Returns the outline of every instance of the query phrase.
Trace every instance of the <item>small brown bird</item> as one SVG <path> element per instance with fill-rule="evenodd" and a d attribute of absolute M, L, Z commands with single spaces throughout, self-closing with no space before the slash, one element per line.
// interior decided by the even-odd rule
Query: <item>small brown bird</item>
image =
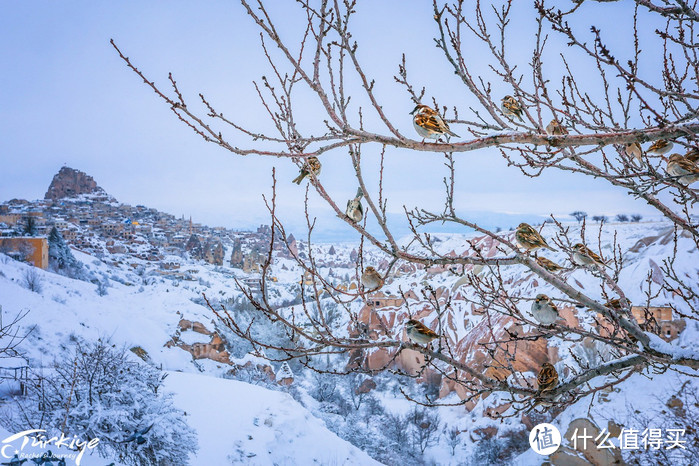
<path fill-rule="evenodd" d="M 384 280 L 378 272 L 371 266 L 367 266 L 361 276 L 361 281 L 364 286 L 370 291 L 374 291 L 380 289 L 384 284 Z"/>
<path fill-rule="evenodd" d="M 520 104 L 515 98 L 510 95 L 506 95 L 501 101 L 501 109 L 504 115 L 509 118 L 516 117 L 521 121 L 524 122 L 522 116 L 523 112 Z"/>
<path fill-rule="evenodd" d="M 553 301 L 545 294 L 538 294 L 532 304 L 531 309 L 532 314 L 539 323 L 543 325 L 550 325 L 556 322 L 559 316 L 559 312 L 557 307 Z"/>
<path fill-rule="evenodd" d="M 556 119 L 552 119 L 550 123 L 546 126 L 545 130 L 548 135 L 553 136 L 567 135 L 568 133 L 565 127 L 562 126 Z"/>
<path fill-rule="evenodd" d="M 689 161 L 692 162 L 696 163 L 699 159 L 699 148 L 695 147 L 693 147 L 685 154 L 684 158 Z"/>
<path fill-rule="evenodd" d="M 677 180 L 680 184 L 688 185 L 699 181 L 699 166 L 681 155 L 677 153 L 672 153 L 667 162 L 666 172 Z"/>
<path fill-rule="evenodd" d="M 360 201 L 364 194 L 360 186 L 356 194 L 355 198 L 347 201 L 346 214 L 349 218 L 355 222 L 359 222 L 363 219 L 364 211 L 363 207 Z"/>
<path fill-rule="evenodd" d="M 436 339 L 440 337 L 438 334 L 420 322 L 413 319 L 409 319 L 406 324 L 406 332 L 408 336 L 411 340 L 417 344 L 427 344 Z"/>
<path fill-rule="evenodd" d="M 668 153 L 672 148 L 674 144 L 670 141 L 664 140 L 656 140 L 647 150 L 647 152 L 662 155 Z"/>
<path fill-rule="evenodd" d="M 638 162 L 642 163 L 643 152 L 641 147 L 638 142 L 632 142 L 634 143 L 629 143 L 625 145 L 625 152 L 627 156 L 632 157 L 638 161 Z"/>
<path fill-rule="evenodd" d="M 298 177 L 293 180 L 293 183 L 300 185 L 301 181 L 305 178 L 311 173 L 317 177 L 321 171 L 321 165 L 319 160 L 315 157 L 309 157 L 304 165 L 301 169 Z"/>
<path fill-rule="evenodd" d="M 444 135 L 459 137 L 457 134 L 450 130 L 448 125 L 439 114 L 439 113 L 427 105 L 418 104 L 410 114 L 412 114 L 414 127 L 418 134 L 424 139 L 429 138 L 439 140 Z"/>
<path fill-rule="evenodd" d="M 537 377 L 538 388 L 539 392 L 543 392 L 550 391 L 556 388 L 559 380 L 557 371 L 553 365 L 549 363 L 544 363 Z"/>
<path fill-rule="evenodd" d="M 578 243 L 573 246 L 573 262 L 577 265 L 582 266 L 586 266 L 597 265 L 606 266 L 606 264 L 600 256 L 595 253 L 582 243 Z"/>
<path fill-rule="evenodd" d="M 521 223 L 518 227 L 515 233 L 515 239 L 518 245 L 528 251 L 534 251 L 541 248 L 545 248 L 555 252 L 556 250 L 549 246 L 546 241 L 533 227 L 526 223 Z"/>
<path fill-rule="evenodd" d="M 542 256 L 536 258 L 536 263 L 548 271 L 554 273 L 565 268 L 548 259 Z"/>
<path fill-rule="evenodd" d="M 615 298 L 610 300 L 605 303 L 605 307 L 606 307 L 615 311 L 620 311 L 622 310 L 622 306 L 620 300 L 617 298 Z"/>

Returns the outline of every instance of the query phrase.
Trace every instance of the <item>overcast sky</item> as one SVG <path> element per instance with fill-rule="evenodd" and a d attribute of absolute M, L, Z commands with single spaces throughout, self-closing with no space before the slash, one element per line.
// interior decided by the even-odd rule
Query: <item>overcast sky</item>
<path fill-rule="evenodd" d="M 53 176 L 64 164 L 91 174 L 99 185 L 122 202 L 149 206 L 211 225 L 246 228 L 269 220 L 260 195 L 269 193 L 272 166 L 278 168 L 280 208 L 294 227 L 298 226 L 305 189 L 289 183 L 298 171 L 289 161 L 236 156 L 205 142 L 177 121 L 164 104 L 126 68 L 108 42 L 110 38 L 152 79 L 163 85 L 170 70 L 192 104 L 201 91 L 228 117 L 238 117 L 254 129 L 269 127 L 254 95 L 253 80 L 271 72 L 260 54 L 259 33 L 240 5 L 233 1 L 181 2 L 108 2 L 4 1 L 0 3 L 0 200 L 42 198 Z M 383 106 L 405 134 L 415 138 L 410 115 L 413 104 L 393 79 L 402 52 L 406 52 L 411 76 L 444 104 L 469 105 L 465 93 L 432 43 L 435 30 L 429 1 L 361 2 L 353 31 L 360 44 L 359 55 L 376 84 Z M 554 171 L 535 179 L 523 177 L 516 168 L 508 168 L 496 149 L 457 154 L 457 208 L 463 213 L 495 212 L 532 215 L 567 214 L 579 208 L 593 214 L 654 213 L 643 204 L 603 182 Z M 442 202 L 444 169 L 441 155 L 388 151 L 385 184 L 391 213 L 399 214 L 405 205 L 439 209 Z M 322 179 L 341 200 L 357 190 L 345 152 L 324 156 Z M 282 33 L 291 38 L 300 37 L 294 2 L 271 2 Z M 513 54 L 526 64 L 532 38 L 527 27 L 532 23 L 522 14 L 519 37 L 512 42 Z M 621 16 L 625 1 L 605 6 L 604 14 L 595 14 L 595 25 L 611 28 L 628 17 Z M 310 201 L 327 231 L 342 227 L 314 196 Z M 367 181 L 375 183 L 378 147 L 365 147 Z M 316 103 L 308 100 L 308 121 L 315 119 Z M 470 59 L 485 68 L 485 59 L 476 52 Z M 511 93 L 504 85 L 495 95 Z M 590 27 L 582 21 L 579 25 L 583 31 Z M 551 78 L 558 76 L 553 65 Z"/>

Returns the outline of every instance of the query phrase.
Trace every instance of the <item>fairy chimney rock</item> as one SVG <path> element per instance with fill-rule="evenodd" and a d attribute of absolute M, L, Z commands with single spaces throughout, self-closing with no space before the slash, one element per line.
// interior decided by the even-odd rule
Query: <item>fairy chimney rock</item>
<path fill-rule="evenodd" d="M 92 177 L 81 171 L 69 167 L 63 166 L 54 177 L 45 195 L 46 200 L 54 200 L 75 197 L 82 194 L 96 194 L 106 196 L 106 192 L 100 187 L 97 184 Z"/>

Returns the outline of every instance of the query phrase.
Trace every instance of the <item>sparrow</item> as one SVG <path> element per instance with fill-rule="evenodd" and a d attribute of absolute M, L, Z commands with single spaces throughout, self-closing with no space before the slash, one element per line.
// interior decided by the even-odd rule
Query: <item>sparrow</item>
<path fill-rule="evenodd" d="M 565 127 L 562 126 L 556 119 L 552 119 L 550 123 L 545 127 L 546 133 L 550 136 L 554 136 L 567 135 L 568 133 Z"/>
<path fill-rule="evenodd" d="M 516 99 L 510 95 L 506 95 L 501 101 L 501 109 L 504 115 L 509 118 L 516 116 L 520 121 L 524 122 L 522 115 L 522 107 Z"/>
<path fill-rule="evenodd" d="M 577 265 L 582 266 L 599 265 L 606 266 L 606 263 L 595 253 L 582 243 L 578 243 L 573 246 L 573 262 Z"/>
<path fill-rule="evenodd" d="M 542 248 L 546 248 L 556 252 L 556 250 L 549 246 L 544 238 L 532 227 L 526 223 L 521 223 L 518 227 L 515 233 L 515 239 L 518 245 L 528 251 L 533 251 Z"/>
<path fill-rule="evenodd" d="M 359 187 L 356 194 L 355 198 L 347 201 L 346 214 L 349 218 L 355 222 L 360 222 L 363 218 L 364 210 L 362 205 L 360 201 L 364 194 L 361 187 Z"/>
<path fill-rule="evenodd" d="M 440 337 L 438 334 L 420 322 L 413 319 L 409 319 L 406 324 L 406 332 L 408 336 L 411 340 L 417 344 L 427 344 L 436 339 Z"/>
<path fill-rule="evenodd" d="M 548 271 L 554 273 L 565 268 L 544 257 L 542 256 L 536 258 L 536 263 Z"/>
<path fill-rule="evenodd" d="M 668 153 L 672 148 L 674 144 L 670 141 L 664 140 L 656 140 L 646 151 L 650 153 L 660 154 L 660 155 Z"/>
<path fill-rule="evenodd" d="M 538 294 L 532 304 L 531 309 L 532 314 L 539 323 L 543 325 L 552 325 L 559 318 L 559 313 L 556 305 L 546 294 Z"/>
<path fill-rule="evenodd" d="M 414 127 L 417 133 L 424 139 L 429 138 L 439 140 L 444 134 L 459 137 L 457 134 L 451 131 L 448 125 L 442 118 L 439 113 L 428 106 L 420 104 L 418 104 L 410 114 L 412 114 Z"/>
<path fill-rule="evenodd" d="M 605 307 L 606 307 L 615 311 L 620 311 L 622 310 L 622 306 L 620 300 L 617 298 L 615 298 L 610 300 L 605 303 Z"/>
<path fill-rule="evenodd" d="M 555 368 L 552 364 L 548 363 L 544 363 L 537 377 L 538 388 L 539 392 L 551 391 L 551 390 L 555 389 L 558 384 L 558 374 Z"/>
<path fill-rule="evenodd" d="M 634 143 L 629 143 L 625 145 L 625 151 L 626 155 L 630 157 L 634 157 L 638 162 L 642 162 L 643 150 L 638 142 L 632 142 Z"/>
<path fill-rule="evenodd" d="M 667 162 L 666 172 L 670 175 L 676 178 L 679 183 L 686 185 L 688 185 L 699 181 L 699 167 L 696 163 L 691 161 L 677 153 L 672 153 Z"/>
<path fill-rule="evenodd" d="M 361 276 L 361 282 L 367 289 L 372 291 L 380 289 L 384 284 L 384 280 L 378 272 L 371 266 L 367 266 Z"/>
<path fill-rule="evenodd" d="M 319 160 L 315 157 L 309 157 L 304 165 L 300 170 L 299 176 L 293 180 L 293 183 L 300 185 L 301 181 L 311 173 L 317 177 L 321 171 L 321 165 Z"/>
<path fill-rule="evenodd" d="M 141 430 L 137 430 L 124 440 L 116 443 L 124 443 L 136 441 L 137 444 L 140 445 L 145 444 L 146 440 L 143 436 L 148 433 L 151 428 L 152 428 L 154 424 L 151 425 Z"/>
<path fill-rule="evenodd" d="M 697 162 L 699 159 L 699 148 L 695 147 L 693 147 L 685 154 L 684 158 L 689 161 L 692 162 Z"/>

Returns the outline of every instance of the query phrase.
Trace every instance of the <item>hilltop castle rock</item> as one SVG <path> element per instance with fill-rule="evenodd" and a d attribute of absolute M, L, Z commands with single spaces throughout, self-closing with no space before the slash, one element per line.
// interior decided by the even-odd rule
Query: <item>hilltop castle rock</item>
<path fill-rule="evenodd" d="M 63 166 L 60 170 L 54 177 L 45 195 L 44 199 L 51 200 L 74 197 L 83 194 L 97 194 L 106 196 L 105 191 L 99 187 L 92 177 L 81 171 L 68 167 Z"/>

